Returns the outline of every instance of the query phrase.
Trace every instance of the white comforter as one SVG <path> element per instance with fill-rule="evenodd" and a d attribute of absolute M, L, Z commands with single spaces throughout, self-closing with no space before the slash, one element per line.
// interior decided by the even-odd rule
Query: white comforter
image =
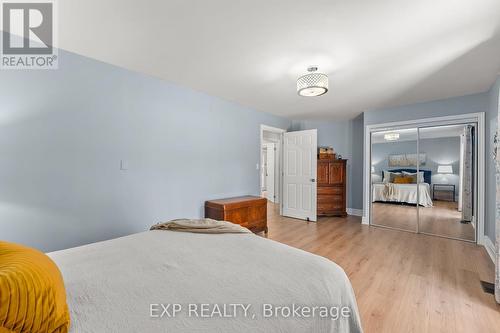
<path fill-rule="evenodd" d="M 413 204 L 417 204 L 417 184 L 374 183 L 372 189 L 372 201 L 375 202 L 379 201 L 386 202 L 397 202 Z M 430 187 L 428 183 L 422 183 L 418 185 L 419 191 L 419 195 L 418 200 L 420 205 L 426 207 L 432 207 L 433 205 L 432 199 L 430 195 Z"/>
<path fill-rule="evenodd" d="M 167 231 L 149 231 L 116 239 L 48 254 L 58 265 L 64 278 L 71 318 L 71 332 L 80 333 L 142 332 L 146 333 L 165 332 L 336 332 L 362 332 L 354 295 L 350 282 L 342 269 L 330 260 L 251 234 L 197 234 Z M 316 314 L 314 318 L 284 317 L 264 318 L 264 303 L 276 306 L 333 306 L 329 319 Z M 235 317 L 221 318 L 216 311 L 215 317 L 209 318 L 196 317 L 195 310 L 188 314 L 189 304 L 195 304 L 198 313 L 202 315 L 201 306 L 205 303 L 209 304 L 210 312 L 217 306 L 221 310 L 226 303 L 226 315 L 231 315 L 231 304 L 251 305 L 246 316 L 241 307 Z M 161 308 L 176 303 L 183 309 L 173 317 L 168 318 Z M 350 315 L 336 320 L 335 308 L 350 307 Z M 150 317 L 152 308 L 155 316 L 164 313 L 162 317 Z"/>

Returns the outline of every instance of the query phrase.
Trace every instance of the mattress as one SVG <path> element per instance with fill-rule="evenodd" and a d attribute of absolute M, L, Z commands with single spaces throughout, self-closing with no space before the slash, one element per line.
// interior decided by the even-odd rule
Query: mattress
<path fill-rule="evenodd" d="M 352 287 L 344 271 L 337 265 L 328 259 L 251 234 L 199 234 L 165 231 L 149 231 L 120 238 L 56 252 L 48 253 L 61 270 L 65 283 L 71 319 L 71 333 L 146 332 L 326 332 L 362 332 L 360 320 Z M 311 310 L 316 307 L 315 315 L 304 316 L 298 308 Z M 208 308 L 208 317 L 203 315 L 202 308 Z M 179 310 L 172 316 L 174 308 Z M 324 308 L 330 312 L 325 316 Z"/>
<path fill-rule="evenodd" d="M 405 184 L 383 183 L 374 183 L 372 187 L 372 202 L 395 202 L 413 204 L 417 204 L 417 184 Z M 428 183 L 420 183 L 418 187 L 419 194 L 418 198 L 419 204 L 424 207 L 432 207 L 433 205 L 432 199 L 430 193 L 430 187 Z"/>

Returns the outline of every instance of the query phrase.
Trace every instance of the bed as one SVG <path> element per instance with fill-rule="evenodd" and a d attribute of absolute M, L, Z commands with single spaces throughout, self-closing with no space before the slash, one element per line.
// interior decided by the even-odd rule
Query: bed
<path fill-rule="evenodd" d="M 60 269 L 64 278 L 71 317 L 71 333 L 123 332 L 362 332 L 360 320 L 352 287 L 344 271 L 330 260 L 253 234 L 200 234 L 155 230 L 70 249 L 49 253 Z M 242 310 L 233 312 L 233 317 L 219 317 L 205 318 L 197 317 L 195 312 L 188 314 L 188 309 L 208 303 L 211 309 L 229 307 L 227 314 L 231 315 L 231 304 L 250 305 L 247 317 Z M 304 307 L 328 307 L 333 311 L 327 318 L 319 316 L 318 312 L 312 317 L 285 316 L 277 307 L 288 307 L 293 310 L 294 305 Z M 182 309 L 173 317 L 157 317 L 168 304 L 178 304 Z M 336 309 L 350 309 L 349 315 L 340 315 L 338 320 L 333 320 Z M 271 310 L 276 316 L 268 317 Z"/>
<path fill-rule="evenodd" d="M 418 200 L 419 205 L 425 207 L 432 207 L 433 205 L 430 189 L 431 177 L 431 171 L 425 170 L 421 170 L 424 174 L 424 182 L 418 184 L 398 184 L 387 182 L 372 183 L 372 202 L 380 202 L 401 203 L 412 204 L 416 205 Z M 389 172 L 401 172 L 416 173 L 416 169 L 393 169 Z M 417 194 L 417 188 L 418 190 L 418 197 Z"/>

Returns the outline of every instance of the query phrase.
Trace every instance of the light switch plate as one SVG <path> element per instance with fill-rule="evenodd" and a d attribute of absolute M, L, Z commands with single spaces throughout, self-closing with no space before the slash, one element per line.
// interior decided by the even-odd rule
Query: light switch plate
<path fill-rule="evenodd" d="M 121 160 L 120 163 L 120 170 L 128 170 L 128 161 L 125 160 Z"/>

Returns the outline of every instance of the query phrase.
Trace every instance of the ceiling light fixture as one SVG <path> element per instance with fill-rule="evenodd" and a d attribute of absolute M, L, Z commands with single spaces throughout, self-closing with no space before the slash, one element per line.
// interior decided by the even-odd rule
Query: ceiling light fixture
<path fill-rule="evenodd" d="M 310 67 L 307 69 L 309 73 L 298 78 L 297 81 L 297 93 L 301 96 L 310 97 L 319 96 L 325 94 L 328 90 L 328 76 L 324 74 L 315 72 L 319 69 L 316 67 Z"/>
<path fill-rule="evenodd" d="M 393 133 L 395 132 L 391 133 L 384 134 L 384 139 L 387 141 L 394 141 L 398 140 L 400 136 L 399 133 Z"/>

